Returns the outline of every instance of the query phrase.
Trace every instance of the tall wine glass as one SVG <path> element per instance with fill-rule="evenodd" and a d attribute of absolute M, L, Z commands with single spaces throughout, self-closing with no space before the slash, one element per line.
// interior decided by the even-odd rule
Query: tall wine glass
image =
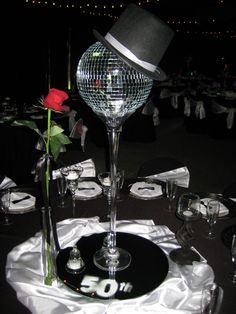
<path fill-rule="evenodd" d="M 12 224 L 14 222 L 10 218 L 8 214 L 10 205 L 10 198 L 11 194 L 9 189 L 8 189 L 0 192 L 0 202 L 1 210 L 4 214 L 4 220 L 0 222 L 2 223 L 0 224 L 7 226 Z"/>
<path fill-rule="evenodd" d="M 234 265 L 234 270 L 231 276 L 232 283 L 236 284 L 236 234 L 234 234 L 232 238 L 231 251 L 231 256 L 232 262 Z"/>
<path fill-rule="evenodd" d="M 209 200 L 207 204 L 206 211 L 206 218 L 209 225 L 209 227 L 208 231 L 205 238 L 212 239 L 216 237 L 216 233 L 213 231 L 213 227 L 215 224 L 219 215 L 220 205 L 219 201 L 215 200 Z"/>
<path fill-rule="evenodd" d="M 122 200 L 121 196 L 121 192 L 124 182 L 125 177 L 125 173 L 124 169 L 119 169 L 117 173 L 117 200 L 120 201 Z"/>
<path fill-rule="evenodd" d="M 221 303 L 222 305 L 223 293 L 223 289 L 220 287 L 215 283 L 210 283 L 212 284 L 207 284 L 203 287 L 202 291 L 201 306 L 201 313 L 204 314 L 216 314 L 220 313 Z"/>
<path fill-rule="evenodd" d="M 83 169 L 81 166 L 77 165 L 74 165 L 63 168 L 61 171 L 64 176 L 65 176 L 67 184 L 67 187 L 71 193 L 72 197 L 73 211 L 73 215 L 75 212 L 75 204 L 76 200 L 75 193 L 78 187 L 78 182 L 79 184 L 80 177 L 83 171 Z"/>
<path fill-rule="evenodd" d="M 168 211 L 171 212 L 172 212 L 172 203 L 176 196 L 177 188 L 177 182 L 176 180 L 172 178 L 168 178 L 166 181 L 166 195 L 169 200 Z"/>
<path fill-rule="evenodd" d="M 60 197 L 60 202 L 59 207 L 63 208 L 64 206 L 65 208 L 65 197 L 67 189 L 67 182 L 66 177 L 62 174 L 61 170 L 60 173 L 58 177 L 56 178 L 57 182 L 57 185 L 58 193 Z"/>
<path fill-rule="evenodd" d="M 110 241 L 107 248 L 102 248 L 94 254 L 94 262 L 97 267 L 107 271 L 112 267 L 117 271 L 127 268 L 130 264 L 131 260 L 131 256 L 128 251 L 116 246 L 116 223 L 117 179 L 117 163 L 119 140 L 122 125 L 129 116 L 146 101 L 150 93 L 153 83 L 152 79 L 128 66 L 118 57 L 111 51 L 99 42 L 90 46 L 82 56 L 78 64 L 76 76 L 78 89 L 81 96 L 85 101 L 106 125 L 109 143 L 111 183 L 111 203 L 110 216 L 109 237 Z"/>
<path fill-rule="evenodd" d="M 200 261 L 200 256 L 196 252 L 191 249 L 191 243 L 194 238 L 194 231 L 192 226 L 192 222 L 200 218 L 200 198 L 197 194 L 191 193 L 185 193 L 180 196 L 178 201 L 176 214 L 179 219 L 183 220 L 183 223 L 179 230 L 177 230 L 176 234 L 176 238 L 181 248 L 175 249 L 170 252 L 170 258 L 178 264 L 183 265 L 189 264 L 191 265 L 193 261 Z"/>
<path fill-rule="evenodd" d="M 110 218 L 111 200 L 111 176 L 110 172 L 101 172 L 103 173 L 99 173 L 98 176 L 99 182 L 101 183 L 103 191 L 103 193 L 106 197 L 107 201 L 107 211 L 106 218 Z"/>

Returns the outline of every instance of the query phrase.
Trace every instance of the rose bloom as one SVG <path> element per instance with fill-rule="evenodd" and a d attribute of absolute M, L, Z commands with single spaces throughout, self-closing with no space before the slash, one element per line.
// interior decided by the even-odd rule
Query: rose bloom
<path fill-rule="evenodd" d="M 63 91 L 59 90 L 55 88 L 50 88 L 52 89 L 49 89 L 48 95 L 45 97 L 43 103 L 45 108 L 46 108 L 61 112 L 62 111 L 68 111 L 71 109 L 67 106 L 62 106 L 62 103 L 70 97 Z"/>

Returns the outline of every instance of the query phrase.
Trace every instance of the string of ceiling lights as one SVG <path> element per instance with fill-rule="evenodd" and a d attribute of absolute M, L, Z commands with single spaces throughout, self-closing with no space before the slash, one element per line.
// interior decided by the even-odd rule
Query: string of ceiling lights
<path fill-rule="evenodd" d="M 93 0 L 24 0 L 27 5 L 33 5 L 66 9 L 66 8 L 71 9 L 75 8 L 80 10 L 81 13 L 85 15 L 106 17 L 114 19 L 118 18 L 122 9 L 125 8 L 130 1 L 122 1 L 112 0 L 106 1 L 101 0 L 97 1 Z M 173 18 L 169 18 L 166 22 L 170 25 L 175 28 L 176 31 L 180 33 L 191 34 L 199 34 L 212 37 L 219 38 L 225 37 L 236 39 L 236 30 L 216 31 L 208 31 L 194 30 L 189 28 L 193 26 L 197 26 L 201 23 L 195 19 L 185 17 L 181 19 Z M 156 5 L 163 3 L 166 0 L 140 0 L 134 1 L 137 5 L 145 7 Z M 219 6 L 224 4 L 224 0 L 215 0 L 215 5 L 219 5 Z M 213 27 L 216 20 L 209 18 L 209 22 Z"/>
<path fill-rule="evenodd" d="M 90 0 L 86 1 L 80 0 L 25 0 L 25 3 L 30 4 L 41 6 L 49 6 L 57 8 L 76 8 L 80 9 L 84 13 L 88 13 L 92 15 L 100 15 L 109 16 L 113 18 L 118 18 L 115 13 L 118 9 L 125 8 L 130 1 L 119 1 L 115 0 L 105 1 L 96 1 Z M 140 6 L 148 4 L 156 4 L 162 0 L 140 0 L 136 1 L 131 1 Z"/>
<path fill-rule="evenodd" d="M 131 1 L 103 0 L 96 1 L 94 0 L 23 0 L 28 4 L 36 5 L 41 6 L 49 6 L 59 8 L 78 8 L 86 13 L 90 12 L 89 13 L 93 15 L 106 15 L 117 18 L 114 12 L 118 9 L 121 9 L 127 6 Z M 156 4 L 165 2 L 165 0 L 133 0 L 133 2 L 140 6 L 156 5 Z M 220 5 L 224 4 L 224 0 L 215 0 L 216 4 Z"/>

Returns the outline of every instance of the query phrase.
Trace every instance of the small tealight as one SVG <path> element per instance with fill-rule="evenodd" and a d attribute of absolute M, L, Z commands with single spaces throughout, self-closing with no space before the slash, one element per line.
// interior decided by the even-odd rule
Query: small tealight
<path fill-rule="evenodd" d="M 188 217 L 192 216 L 194 214 L 192 212 L 187 210 L 188 211 L 184 211 L 183 214 L 184 215 Z"/>
<path fill-rule="evenodd" d="M 79 249 L 77 247 L 73 247 L 73 248 L 70 252 L 70 253 L 68 261 L 66 265 L 66 270 L 71 273 L 75 273 L 75 274 L 79 273 L 83 271 L 85 267 L 85 264 L 81 257 Z"/>
<path fill-rule="evenodd" d="M 67 177 L 68 180 L 74 180 L 78 179 L 78 175 L 76 171 L 70 171 Z"/>
<path fill-rule="evenodd" d="M 112 185 L 111 184 L 111 182 L 110 177 L 106 177 L 105 179 L 104 177 L 103 184 L 103 185 L 108 186 Z"/>

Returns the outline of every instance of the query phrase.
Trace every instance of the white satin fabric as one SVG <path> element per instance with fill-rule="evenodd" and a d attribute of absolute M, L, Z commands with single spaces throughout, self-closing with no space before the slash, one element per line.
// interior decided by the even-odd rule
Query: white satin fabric
<path fill-rule="evenodd" d="M 143 296 L 134 299 L 124 300 L 102 300 L 90 298 L 76 293 L 58 281 L 55 286 L 45 286 L 43 283 L 43 273 L 41 261 L 41 232 L 29 239 L 25 242 L 17 246 L 8 254 L 6 268 L 6 278 L 10 285 L 16 290 L 18 300 L 24 304 L 32 313 L 43 314 L 67 314 L 71 313 L 76 314 L 138 314 L 152 313 L 159 314 L 191 314 L 200 313 L 200 306 L 201 292 L 203 285 L 214 281 L 214 274 L 211 268 L 202 257 L 202 262 L 195 262 L 190 266 L 178 266 L 169 259 L 169 272 L 164 282 L 157 288 L 153 291 Z M 136 220 L 131 221 L 117 221 L 117 231 L 137 234 L 154 242 L 168 255 L 171 250 L 177 247 L 177 243 L 174 234 L 169 230 L 167 226 L 155 225 L 152 220 Z M 62 249 L 68 246 L 75 244 L 81 236 L 87 236 L 94 233 L 104 232 L 108 227 L 108 223 L 99 223 L 98 217 L 93 217 L 89 219 L 67 219 L 57 224 L 58 233 L 60 244 Z"/>
<path fill-rule="evenodd" d="M 203 101 L 194 101 L 194 100 L 187 97 L 184 97 L 184 115 L 188 117 L 191 115 L 191 106 L 194 107 L 195 107 L 195 116 L 201 120 L 205 118 L 206 118 L 206 114 L 205 110 L 204 103 Z"/>
<path fill-rule="evenodd" d="M 16 185 L 16 183 L 11 179 L 5 176 L 3 180 L 0 184 L 0 190 L 3 189 L 7 189 L 13 187 L 17 186 Z"/>
<path fill-rule="evenodd" d="M 153 101 L 153 97 L 151 98 L 150 98 L 148 102 L 147 102 L 143 108 L 142 112 L 140 112 L 144 115 L 152 116 L 153 121 L 153 125 L 156 126 L 160 124 L 159 113 L 159 111 L 157 107 L 155 107 L 155 105 Z"/>
<path fill-rule="evenodd" d="M 174 109 L 178 109 L 179 99 L 179 97 L 183 95 L 184 93 L 184 91 L 176 92 L 174 92 L 167 88 L 163 88 L 160 93 L 160 99 L 171 98 L 171 104 Z"/>
<path fill-rule="evenodd" d="M 157 179 L 161 181 L 166 182 L 166 180 L 171 178 L 176 180 L 177 181 L 177 185 L 179 186 L 188 188 L 190 180 L 190 175 L 189 171 L 187 167 L 182 167 L 175 169 L 161 173 L 152 175 L 147 177 L 150 178 Z"/>
<path fill-rule="evenodd" d="M 227 113 L 227 117 L 226 119 L 227 125 L 227 129 L 231 129 L 233 127 L 234 121 L 235 116 L 236 108 L 230 107 L 232 108 L 225 107 L 217 103 L 218 102 L 213 101 L 212 104 L 212 112 L 216 114 Z"/>

